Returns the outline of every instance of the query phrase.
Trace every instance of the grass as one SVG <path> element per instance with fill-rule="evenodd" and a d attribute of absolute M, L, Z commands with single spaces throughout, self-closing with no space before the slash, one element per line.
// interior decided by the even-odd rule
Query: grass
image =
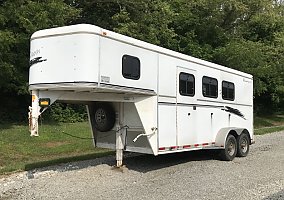
<path fill-rule="evenodd" d="M 114 154 L 113 151 L 93 147 L 89 125 L 87 122 L 82 122 L 78 123 L 70 123 L 40 125 L 40 137 L 30 137 L 29 134 L 27 125 L 0 124 L 0 175 L 7 174 L 18 171 L 29 170 L 36 168 L 57 164 L 75 161 L 85 160 L 112 154 Z M 276 115 L 274 116 L 267 116 L 255 117 L 254 122 L 255 134 L 259 135 L 279 131 L 284 130 L 284 115 Z M 65 133 L 89 139 L 80 139 L 68 136 Z"/>
<path fill-rule="evenodd" d="M 258 116 L 254 118 L 254 125 L 255 131 L 254 129 L 254 134 L 259 135 L 270 133 L 272 132 L 276 132 L 284 130 L 284 115 L 271 115 L 269 116 Z"/>
<path fill-rule="evenodd" d="M 66 133 L 80 137 L 91 138 L 90 128 L 87 122 L 70 124 L 68 123 L 60 124 L 41 125 L 39 129 L 40 133 L 40 137 L 30 137 L 29 134 L 27 125 L 0 125 L 0 174 L 6 174 L 10 172 L 20 171 L 34 169 L 34 168 L 75 161 L 90 159 L 111 154 L 114 152 L 104 149 L 98 148 L 94 148 L 92 139 L 80 139 L 68 136 Z"/>

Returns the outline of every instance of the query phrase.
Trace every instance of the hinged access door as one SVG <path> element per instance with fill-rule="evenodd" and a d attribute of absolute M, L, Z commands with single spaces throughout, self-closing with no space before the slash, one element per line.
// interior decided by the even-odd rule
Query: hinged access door
<path fill-rule="evenodd" d="M 177 116 L 177 145 L 180 146 L 191 145 L 196 143 L 197 139 L 196 126 L 197 126 L 196 121 L 196 114 L 197 110 L 196 105 L 196 79 L 197 79 L 195 70 L 182 67 L 177 67 L 177 86 L 176 84 L 177 90 L 177 102 L 176 106 Z"/>

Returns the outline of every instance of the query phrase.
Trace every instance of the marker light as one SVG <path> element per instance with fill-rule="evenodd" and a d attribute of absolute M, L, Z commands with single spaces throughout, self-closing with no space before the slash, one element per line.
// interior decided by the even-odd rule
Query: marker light
<path fill-rule="evenodd" d="M 39 106 L 42 107 L 48 107 L 50 104 L 50 98 L 40 98 L 39 101 Z"/>

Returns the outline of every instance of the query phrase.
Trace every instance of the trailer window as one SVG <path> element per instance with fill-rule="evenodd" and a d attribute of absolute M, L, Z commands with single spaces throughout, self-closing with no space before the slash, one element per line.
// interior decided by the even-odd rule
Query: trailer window
<path fill-rule="evenodd" d="M 225 81 L 222 81 L 222 98 L 225 100 L 229 100 L 233 101 L 235 98 L 235 88 L 234 83 L 229 82 Z"/>
<path fill-rule="evenodd" d="M 133 56 L 127 55 L 123 55 L 122 60 L 122 74 L 124 78 L 138 80 L 140 77 L 140 62 L 139 58 Z"/>
<path fill-rule="evenodd" d="M 186 96 L 194 96 L 195 92 L 195 80 L 194 75 L 186 73 L 182 73 L 184 72 L 180 73 L 179 78 L 179 91 L 181 95 Z"/>
<path fill-rule="evenodd" d="M 204 76 L 202 80 L 202 89 L 203 95 L 204 97 L 217 98 L 218 96 L 218 83 L 217 79 L 205 76 Z"/>

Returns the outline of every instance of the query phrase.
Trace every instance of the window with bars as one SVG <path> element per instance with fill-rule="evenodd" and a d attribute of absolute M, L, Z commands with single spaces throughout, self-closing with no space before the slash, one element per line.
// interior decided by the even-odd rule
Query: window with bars
<path fill-rule="evenodd" d="M 222 97 L 225 101 L 226 100 L 234 101 L 235 97 L 235 88 L 234 83 L 225 81 L 222 81 Z"/>
<path fill-rule="evenodd" d="M 182 72 L 179 75 L 179 91 L 181 95 L 186 96 L 194 96 L 195 92 L 195 79 L 194 75 Z"/>
<path fill-rule="evenodd" d="M 202 79 L 202 92 L 204 97 L 215 98 L 219 97 L 218 96 L 218 83 L 217 79 L 210 77 L 204 76 Z"/>

